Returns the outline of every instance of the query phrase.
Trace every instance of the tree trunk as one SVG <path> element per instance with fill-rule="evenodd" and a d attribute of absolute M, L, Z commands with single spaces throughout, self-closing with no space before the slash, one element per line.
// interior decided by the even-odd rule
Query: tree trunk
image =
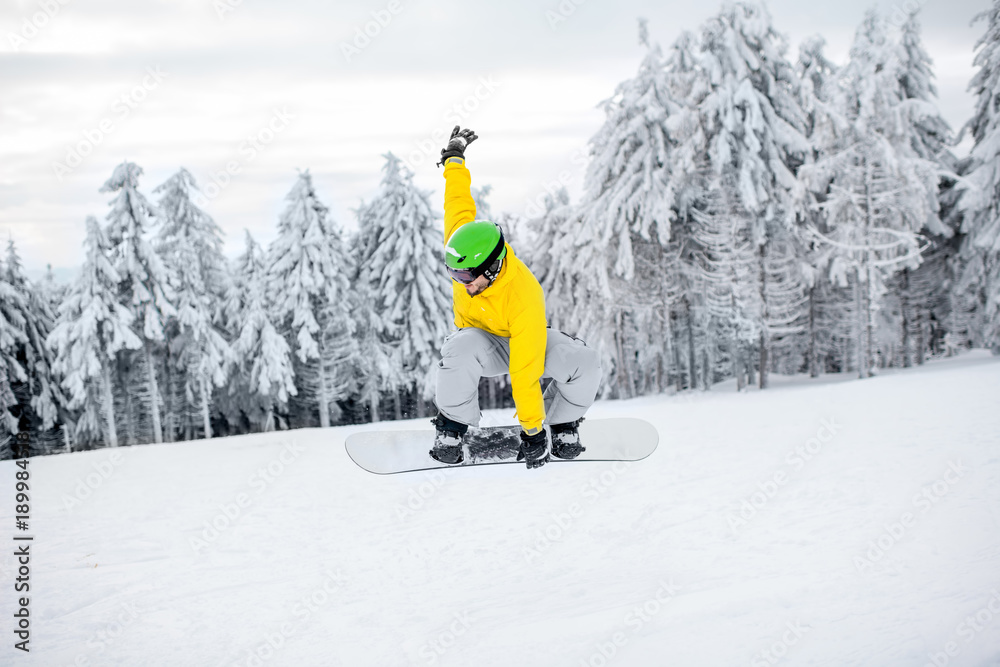
<path fill-rule="evenodd" d="M 656 393 L 659 394 L 664 393 L 665 385 L 666 370 L 664 360 L 665 360 L 667 351 L 663 349 L 663 353 L 657 355 L 657 362 L 655 380 Z"/>
<path fill-rule="evenodd" d="M 164 421 L 164 440 L 167 442 L 174 442 L 176 438 L 176 413 L 177 407 L 174 400 L 176 396 L 175 375 L 171 358 L 170 339 L 168 335 L 165 351 L 165 356 L 166 362 L 164 366 L 166 392 L 164 396 L 164 406 L 165 410 Z"/>
<path fill-rule="evenodd" d="M 324 350 L 322 336 L 319 345 L 319 356 L 317 360 L 319 385 L 318 392 L 320 426 L 326 428 L 330 426 L 329 403 L 329 392 L 327 384 L 327 379 L 324 364 Z"/>
<path fill-rule="evenodd" d="M 863 288 L 860 268 L 855 284 L 855 297 L 857 314 L 856 319 L 856 336 L 857 350 L 856 357 L 858 377 L 862 379 L 866 378 L 865 353 L 865 345 L 864 338 L 867 325 L 866 322 L 866 311 L 864 307 L 864 300 L 862 294 Z"/>
<path fill-rule="evenodd" d="M 115 422 L 114 407 L 114 400 L 110 374 L 110 371 L 107 364 L 102 364 L 102 378 L 103 404 L 109 447 L 118 447 L 118 436 Z"/>
<path fill-rule="evenodd" d="M 809 341 L 807 353 L 808 355 L 808 365 L 810 377 L 815 378 L 819 377 L 817 338 L 816 313 L 815 305 L 816 301 L 815 292 L 815 285 L 809 290 Z"/>
<path fill-rule="evenodd" d="M 922 309 L 918 305 L 917 312 L 917 330 L 916 353 L 916 362 L 918 366 L 922 366 L 924 364 L 925 356 L 925 323 Z"/>
<path fill-rule="evenodd" d="M 745 387 L 745 379 L 743 371 L 742 352 L 739 341 L 734 332 L 732 343 L 732 359 L 733 373 L 736 379 L 738 391 L 743 391 Z"/>
<path fill-rule="evenodd" d="M 159 395 L 156 374 L 156 367 L 151 348 L 151 343 L 145 340 L 144 347 L 146 358 L 148 381 L 148 385 L 154 443 L 163 443 L 163 436 L 160 416 Z"/>
<path fill-rule="evenodd" d="M 671 346 L 673 350 L 673 362 L 675 377 L 675 383 L 676 391 L 679 392 L 683 390 L 683 375 L 680 358 L 680 346 L 677 340 L 677 326 L 672 326 L 669 335 L 672 342 Z M 676 318 L 672 310 L 670 317 L 672 322 L 676 323 Z"/>
<path fill-rule="evenodd" d="M 624 318 L 623 312 L 619 311 L 616 317 L 616 331 L 615 336 L 617 345 L 618 363 L 618 380 L 620 396 L 626 399 L 634 397 L 634 384 L 631 376 L 629 361 L 626 356 L 626 349 L 624 341 L 624 326 L 623 322 Z"/>
<path fill-rule="evenodd" d="M 762 330 L 759 343 L 760 349 L 759 382 L 759 389 L 767 389 L 769 385 L 768 368 L 769 359 L 768 357 L 767 334 Z"/>
<path fill-rule="evenodd" d="M 713 365 L 708 350 L 709 346 L 707 344 L 702 350 L 703 382 L 703 386 L 706 391 L 710 389 L 713 383 Z"/>
<path fill-rule="evenodd" d="M 133 445 L 138 443 L 137 430 L 141 417 L 135 405 L 140 402 L 135 396 L 135 392 L 131 391 L 132 383 L 132 374 L 126 361 L 127 354 L 118 354 L 120 358 L 117 377 L 123 378 L 124 411 L 123 420 L 125 431 L 119 444 Z"/>
<path fill-rule="evenodd" d="M 904 269 L 902 278 L 901 301 L 902 329 L 902 364 L 904 368 L 911 368 L 912 362 L 910 351 L 911 342 L 910 335 L 910 322 L 909 313 L 910 309 L 909 300 L 909 269 Z"/>
<path fill-rule="evenodd" d="M 209 400 L 211 394 L 211 390 L 208 382 L 203 377 L 201 380 L 202 414 L 203 420 L 204 438 L 209 439 L 213 437 L 211 426 Z"/>
<path fill-rule="evenodd" d="M 495 409 L 499 407 L 499 403 L 497 382 L 495 378 L 487 378 L 487 382 L 488 404 L 491 409 Z"/>
<path fill-rule="evenodd" d="M 872 199 L 872 175 L 870 162 L 866 157 L 865 162 L 866 175 L 865 180 L 865 191 L 866 199 L 863 236 L 865 248 L 863 256 L 865 279 L 862 294 L 863 301 L 864 325 L 862 357 L 860 361 L 863 366 L 861 378 L 871 377 L 874 363 L 873 353 L 874 314 L 872 310 L 872 264 L 870 232 L 874 205 Z"/>
<path fill-rule="evenodd" d="M 684 301 L 686 307 L 687 323 L 688 349 L 688 359 L 689 365 L 688 369 L 689 385 L 689 389 L 697 389 L 696 359 L 694 336 L 692 318 L 692 309 L 689 301 L 685 298 Z"/>
<path fill-rule="evenodd" d="M 767 301 L 767 275 L 765 263 L 765 254 L 766 243 L 760 245 L 759 249 L 760 267 L 760 291 L 762 308 L 760 346 L 759 389 L 766 389 L 768 386 L 768 365 L 770 361 L 769 356 L 769 335 L 767 329 L 768 316 Z"/>

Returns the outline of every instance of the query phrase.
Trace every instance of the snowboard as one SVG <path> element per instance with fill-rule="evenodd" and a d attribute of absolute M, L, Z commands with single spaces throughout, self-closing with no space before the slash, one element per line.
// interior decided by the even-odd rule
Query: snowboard
<path fill-rule="evenodd" d="M 435 430 L 371 431 L 350 434 L 346 440 L 347 453 L 356 464 L 367 471 L 378 474 L 389 474 L 447 468 L 496 464 L 524 463 L 515 460 L 520 444 L 520 425 L 469 428 L 464 439 L 465 459 L 461 464 L 449 465 L 437 461 L 428 455 L 435 436 Z M 653 424 L 637 418 L 611 418 L 607 419 L 584 419 L 579 428 L 581 443 L 586 449 L 577 459 L 567 460 L 550 457 L 550 463 L 562 463 L 588 461 L 637 461 L 648 457 L 657 447 L 659 435 Z"/>

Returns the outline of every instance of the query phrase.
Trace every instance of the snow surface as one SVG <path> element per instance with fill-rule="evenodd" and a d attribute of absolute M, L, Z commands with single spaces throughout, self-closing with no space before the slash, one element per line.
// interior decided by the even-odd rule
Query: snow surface
<path fill-rule="evenodd" d="M 708 392 L 599 403 L 589 416 L 639 416 L 656 424 L 663 440 L 653 457 L 628 466 L 594 463 L 547 466 L 537 471 L 501 466 L 379 477 L 357 468 L 344 453 L 343 438 L 360 428 L 411 428 L 426 421 L 306 430 L 32 458 L 31 653 L 15 651 L 11 628 L 15 566 L 11 547 L 0 558 L 3 630 L 0 664 L 75 665 L 595 665 L 1000 665 L 1000 359 L 973 353 L 862 381 L 843 377 L 775 379 L 773 389 L 737 394 L 730 382 Z M 14 462 L 0 462 L 0 521 L 11 546 Z M 514 420 L 506 413 L 489 415 L 494 423 Z M 795 450 L 812 446 L 809 461 Z"/>

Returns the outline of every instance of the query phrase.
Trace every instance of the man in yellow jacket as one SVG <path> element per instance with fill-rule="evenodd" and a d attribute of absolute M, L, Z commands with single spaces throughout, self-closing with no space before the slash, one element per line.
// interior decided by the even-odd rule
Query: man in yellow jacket
<path fill-rule="evenodd" d="M 445 182 L 444 227 L 446 266 L 452 280 L 454 322 L 458 329 L 445 340 L 439 365 L 436 398 L 439 414 L 434 420 L 437 432 L 431 456 L 450 465 L 463 462 L 462 440 L 469 426 L 478 426 L 481 417 L 478 399 L 479 378 L 510 374 L 513 397 L 522 431 L 518 460 L 525 460 L 528 468 L 539 467 L 549 460 L 548 436 L 543 424 L 549 424 L 552 434 L 552 456 L 573 459 L 585 450 L 579 440 L 578 425 L 595 398 L 601 376 L 599 356 L 581 340 L 546 327 L 544 292 L 535 277 L 505 241 L 501 228 L 493 222 L 475 220 L 476 208 L 471 193 L 471 175 L 465 164 L 464 149 L 477 137 L 473 131 L 456 126 L 442 155 Z M 543 397 L 540 381 L 543 376 L 552 379 Z"/>

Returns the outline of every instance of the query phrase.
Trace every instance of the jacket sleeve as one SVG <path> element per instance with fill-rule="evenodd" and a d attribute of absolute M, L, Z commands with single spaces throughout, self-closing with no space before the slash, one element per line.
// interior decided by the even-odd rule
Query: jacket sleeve
<path fill-rule="evenodd" d="M 536 281 L 531 281 L 532 289 L 523 290 L 512 298 L 510 306 L 510 371 L 512 391 L 519 421 L 523 429 L 530 434 L 536 433 L 542 428 L 545 412 L 540 380 L 543 375 L 547 342 L 547 327 L 545 314 L 544 293 Z"/>
<path fill-rule="evenodd" d="M 476 216 L 476 206 L 471 193 L 471 174 L 464 164 L 464 160 L 456 157 L 448 158 L 443 173 L 446 182 L 444 200 L 444 240 L 446 244 L 454 231 L 459 227 L 474 220 Z"/>

